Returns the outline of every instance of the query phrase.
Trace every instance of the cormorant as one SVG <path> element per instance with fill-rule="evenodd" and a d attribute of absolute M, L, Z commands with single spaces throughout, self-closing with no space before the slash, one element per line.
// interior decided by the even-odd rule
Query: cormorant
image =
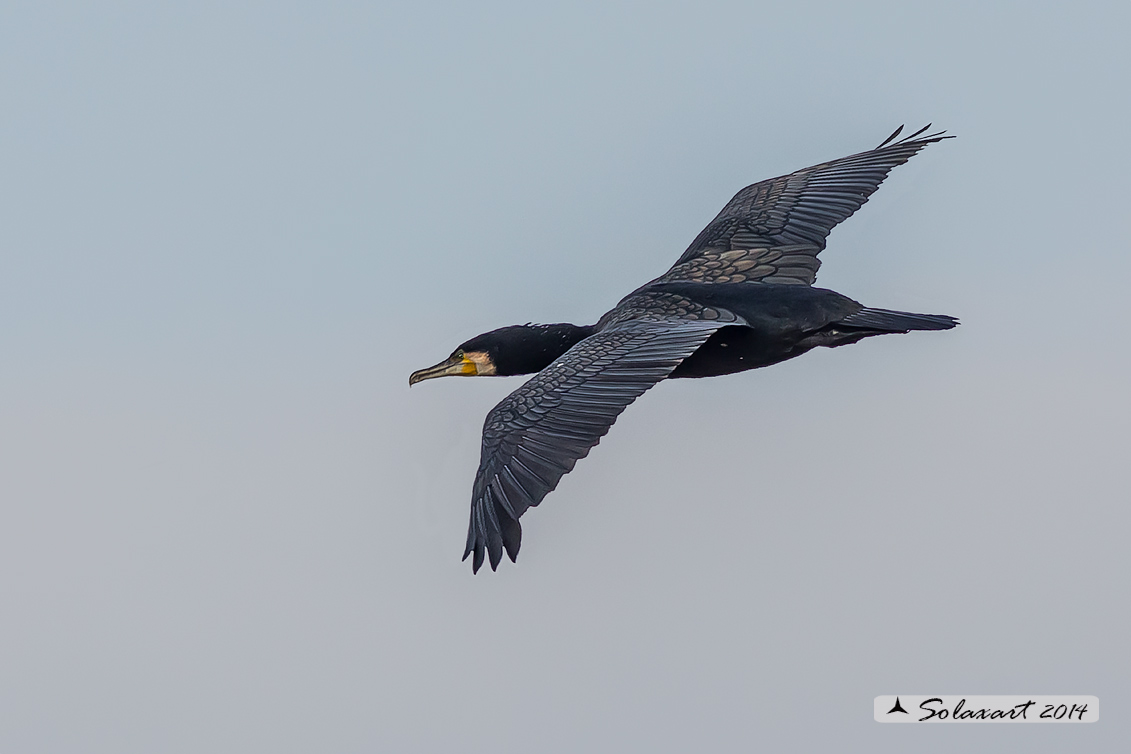
<path fill-rule="evenodd" d="M 801 355 L 817 346 L 836 347 L 877 335 L 953 328 L 958 320 L 949 316 L 916 314 L 867 307 L 834 291 L 813 287 L 821 251 L 832 228 L 858 210 L 890 172 L 927 145 L 950 137 L 941 132 L 924 135 L 930 125 L 897 142 L 902 126 L 877 148 L 744 187 L 696 238 L 668 272 L 630 293 L 593 325 L 516 325 L 488 332 L 462 343 L 445 362 L 411 374 L 409 384 L 441 376 L 537 374 L 494 407 L 485 420 L 480 464 L 475 478 L 464 559 L 473 554 L 473 572 L 478 572 L 486 554 L 494 571 L 504 551 L 515 561 L 521 541 L 520 516 L 541 501 L 608 430 L 627 405 L 664 378 L 716 376 L 767 366 Z"/>

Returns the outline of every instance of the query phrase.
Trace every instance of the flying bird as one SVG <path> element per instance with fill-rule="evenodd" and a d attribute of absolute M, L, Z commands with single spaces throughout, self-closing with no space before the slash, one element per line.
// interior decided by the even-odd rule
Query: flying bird
<path fill-rule="evenodd" d="M 772 365 L 819 347 L 839 347 L 872 336 L 916 330 L 947 330 L 959 324 L 954 317 L 911 313 L 867 307 L 839 293 L 813 286 L 829 231 L 861 207 L 889 173 L 927 145 L 951 137 L 942 132 L 926 134 L 930 125 L 898 141 L 902 126 L 875 149 L 750 185 L 738 192 L 666 273 L 629 294 L 594 324 L 513 325 L 479 335 L 461 344 L 446 361 L 411 374 L 409 384 L 444 376 L 535 375 L 496 406 L 485 418 L 480 463 L 473 486 L 469 531 L 463 558 L 470 556 L 476 573 L 487 557 L 494 571 L 505 551 L 514 562 L 521 543 L 520 516 L 541 501 L 610 428 L 620 413 L 641 394 L 664 379 L 718 376 Z"/>

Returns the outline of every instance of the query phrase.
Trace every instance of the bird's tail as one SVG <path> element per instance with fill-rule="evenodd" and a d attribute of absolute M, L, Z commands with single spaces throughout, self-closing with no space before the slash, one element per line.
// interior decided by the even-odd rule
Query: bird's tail
<path fill-rule="evenodd" d="M 879 332 L 903 333 L 915 330 L 948 330 L 959 324 L 956 318 L 944 315 L 919 314 L 874 308 L 865 308 L 839 321 L 836 325 L 862 330 L 871 330 Z"/>

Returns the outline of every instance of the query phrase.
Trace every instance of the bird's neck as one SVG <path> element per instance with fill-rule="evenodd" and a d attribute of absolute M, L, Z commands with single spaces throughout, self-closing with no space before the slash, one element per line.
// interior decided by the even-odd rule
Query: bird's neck
<path fill-rule="evenodd" d="M 493 355 L 498 375 L 516 375 L 536 373 L 548 366 L 580 341 L 592 334 L 596 329 L 595 325 L 582 326 L 564 323 L 551 325 L 529 325 L 513 328 L 513 336 Z"/>

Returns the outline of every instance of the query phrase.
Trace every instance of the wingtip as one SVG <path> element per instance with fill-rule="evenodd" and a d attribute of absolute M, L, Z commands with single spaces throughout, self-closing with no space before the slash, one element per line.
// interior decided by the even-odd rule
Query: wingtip
<path fill-rule="evenodd" d="M 461 561 L 465 561 L 472 556 L 473 575 L 477 573 L 486 560 L 490 566 L 492 571 L 496 571 L 502 560 L 502 552 L 496 556 L 487 548 L 477 543 L 473 546 L 469 545 L 463 554 Z M 504 542 L 504 550 L 512 563 L 516 563 L 519 550 L 519 542 Z"/>
<path fill-rule="evenodd" d="M 899 135 L 903 132 L 904 126 L 900 126 L 886 139 L 875 149 L 880 149 L 908 144 L 914 142 L 925 144 L 932 143 L 946 139 L 956 138 L 956 135 L 948 135 L 945 130 L 924 134 L 930 130 L 933 124 L 928 122 L 928 124 L 911 134 L 900 139 L 896 140 Z"/>

